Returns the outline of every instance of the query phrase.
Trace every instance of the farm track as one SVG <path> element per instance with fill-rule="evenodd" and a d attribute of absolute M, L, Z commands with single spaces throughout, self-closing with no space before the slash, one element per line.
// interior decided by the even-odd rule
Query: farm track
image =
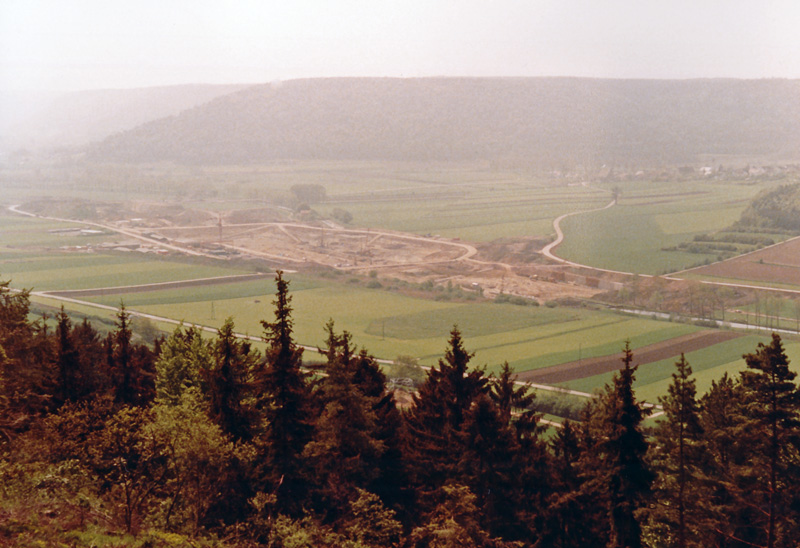
<path fill-rule="evenodd" d="M 560 225 L 561 221 L 567 217 L 604 210 L 612 207 L 616 204 L 616 200 L 614 200 L 602 207 L 589 210 L 581 210 L 568 213 L 561 215 L 553 221 L 553 227 L 556 232 L 557 238 L 542 249 L 541 253 L 550 259 L 560 263 L 572 266 L 587 268 L 600 271 L 633 275 L 632 273 L 601 269 L 572 262 L 557 256 L 553 252 L 563 241 L 565 237 Z"/>
<path fill-rule="evenodd" d="M 682 353 L 687 353 L 732 340 L 744 335 L 733 331 L 704 330 L 645 346 L 635 350 L 634 355 L 634 363 L 643 366 L 666 359 L 678 356 Z M 589 358 L 548 367 L 518 373 L 518 380 L 546 384 L 552 384 L 572 381 L 621 369 L 623 352 L 607 356 Z"/>

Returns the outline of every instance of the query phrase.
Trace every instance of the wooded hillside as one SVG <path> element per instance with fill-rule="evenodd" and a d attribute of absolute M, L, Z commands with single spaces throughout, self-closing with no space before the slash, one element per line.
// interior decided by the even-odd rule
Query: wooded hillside
<path fill-rule="evenodd" d="M 617 80 L 566 78 L 447 78 L 401 79 L 356 78 L 348 79 L 310 79 L 255 86 L 109 138 L 91 148 L 88 155 L 94 160 L 142 162 L 167 161 L 216 164 L 253 163 L 286 159 L 450 161 L 485 160 L 559 168 L 586 165 L 674 165 L 702 160 L 724 164 L 729 155 L 745 155 L 786 160 L 797 156 L 800 139 L 800 81 L 788 80 Z"/>

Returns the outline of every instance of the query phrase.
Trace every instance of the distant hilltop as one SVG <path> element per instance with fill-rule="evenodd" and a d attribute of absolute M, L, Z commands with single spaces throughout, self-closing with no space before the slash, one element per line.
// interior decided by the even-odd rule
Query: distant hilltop
<path fill-rule="evenodd" d="M 285 160 L 491 161 L 511 165 L 524 164 L 557 169 L 585 165 L 666 165 L 695 164 L 701 159 L 711 165 L 727 163 L 731 158 L 767 158 L 773 161 L 800 161 L 800 80 L 621 80 L 573 78 L 334 78 L 294 80 L 275 85 L 258 85 L 217 96 L 210 101 L 105 138 L 87 148 L 87 157 L 95 161 L 132 162 L 168 161 L 192 164 L 247 164 Z"/>

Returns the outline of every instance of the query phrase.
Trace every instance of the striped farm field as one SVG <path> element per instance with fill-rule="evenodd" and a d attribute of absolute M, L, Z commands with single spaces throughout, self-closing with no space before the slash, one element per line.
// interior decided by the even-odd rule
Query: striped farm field
<path fill-rule="evenodd" d="M 768 344 L 769 336 L 746 335 L 684 353 L 693 370 L 697 385 L 698 395 L 706 392 L 713 381 L 718 380 L 725 372 L 732 376 L 747 367 L 741 355 L 756 351 L 758 343 Z M 634 364 L 638 364 L 635 385 L 638 398 L 653 402 L 660 396 L 665 395 L 675 369 L 674 364 L 680 356 L 680 350 L 676 348 L 672 357 L 656 361 L 643 363 L 634 351 Z M 574 390 L 590 391 L 611 381 L 612 373 L 608 372 L 559 384 Z M 800 342 L 794 337 L 784 338 L 785 347 L 791 362 L 790 367 L 800 374 Z"/>
<path fill-rule="evenodd" d="M 796 238 L 744 255 L 696 269 L 690 272 L 692 276 L 706 279 L 723 280 L 730 282 L 746 283 L 751 282 L 769 287 L 800 289 L 800 238 Z"/>
<path fill-rule="evenodd" d="M 407 355 L 418 357 L 424 364 L 434 364 L 442 356 L 450 330 L 456 324 L 462 332 L 469 350 L 475 352 L 474 363 L 495 369 L 506 360 L 519 372 L 570 361 L 581 355 L 586 358 L 611 354 L 618 351 L 629 338 L 634 348 L 696 332 L 696 327 L 625 316 L 606 311 L 577 308 L 520 307 L 506 304 L 432 301 L 334 280 L 322 280 L 294 274 L 289 275 L 296 337 L 301 344 L 313 346 L 322 344 L 325 337 L 324 325 L 333 318 L 337 329 L 350 331 L 356 344 L 383 358 Z M 271 320 L 272 282 L 265 280 L 175 290 L 89 297 L 92 301 L 112 305 L 122 299 L 134 310 L 217 327 L 229 316 L 234 318 L 238 331 L 252 335 L 262 334 L 261 320 Z"/>

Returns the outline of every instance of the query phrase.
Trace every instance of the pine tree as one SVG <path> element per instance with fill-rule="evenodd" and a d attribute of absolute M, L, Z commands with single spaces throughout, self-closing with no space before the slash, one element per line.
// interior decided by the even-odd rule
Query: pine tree
<path fill-rule="evenodd" d="M 600 471 L 607 500 L 611 539 L 609 546 L 617 548 L 637 548 L 641 546 L 641 528 L 637 513 L 647 502 L 653 475 L 646 465 L 645 460 L 648 444 L 641 430 L 641 424 L 646 412 L 641 403 L 636 401 L 633 389 L 635 366 L 631 365 L 634 358 L 628 342 L 624 349 L 623 368 L 613 376 L 612 383 L 601 397 L 599 410 L 603 426 L 602 436 L 597 440 L 596 449 L 599 455 L 601 467 Z"/>
<path fill-rule="evenodd" d="M 429 371 L 425 381 L 413 397 L 414 405 L 407 415 L 408 441 L 408 452 L 418 488 L 425 492 L 435 491 L 447 482 L 457 478 L 459 456 L 463 450 L 459 433 L 464 423 L 465 415 L 478 397 L 488 391 L 488 384 L 483 369 L 468 370 L 471 353 L 465 351 L 460 331 L 455 326 L 451 333 L 444 359 L 440 359 L 438 365 Z"/>
<path fill-rule="evenodd" d="M 319 383 L 319 399 L 323 407 L 311 440 L 306 446 L 303 454 L 319 486 L 320 506 L 330 519 L 338 519 L 342 510 L 358 497 L 358 489 L 364 489 L 380 475 L 378 464 L 385 449 L 384 445 L 378 438 L 378 424 L 374 409 L 378 396 L 370 396 L 356 383 L 355 376 L 357 369 L 349 333 L 345 332 L 339 337 L 334 333 L 333 325 L 330 321 L 327 326 L 329 335 L 328 340 L 326 375 Z"/>
<path fill-rule="evenodd" d="M 122 303 L 117 314 L 116 329 L 106 337 L 106 364 L 115 392 L 115 400 L 118 405 L 131 405 L 142 406 L 151 402 L 155 397 L 155 357 L 146 345 L 135 344 L 132 340 L 132 332 L 130 324 L 130 314 Z"/>
<path fill-rule="evenodd" d="M 789 546 L 796 541 L 800 532 L 797 515 L 789 514 L 790 494 L 800 486 L 800 479 L 797 474 L 800 467 L 800 392 L 793 381 L 797 375 L 788 368 L 789 361 L 785 353 L 780 336 L 773 333 L 770 344 L 759 343 L 756 352 L 744 356 L 748 369 L 742 372 L 741 377 L 746 396 L 746 407 L 751 427 L 747 430 L 751 435 L 748 440 L 750 447 L 755 448 L 751 464 L 756 482 L 750 496 L 761 502 L 761 509 L 765 519 L 760 524 L 763 530 L 764 544 L 769 548 L 777 546 Z"/>
<path fill-rule="evenodd" d="M 258 428 L 255 411 L 252 390 L 252 376 L 257 367 L 260 357 L 259 353 L 246 341 L 239 340 L 235 337 L 233 319 L 228 317 L 219 330 L 216 340 L 212 342 L 211 365 L 202 371 L 209 401 L 209 417 L 236 441 L 250 441 Z"/>
<path fill-rule="evenodd" d="M 54 393 L 55 402 L 58 407 L 69 401 L 78 401 L 83 395 L 81 388 L 81 377 L 79 354 L 73 343 L 72 336 L 72 323 L 63 306 L 56 317 L 57 322 L 56 333 L 56 353 L 55 357 L 56 377 L 56 385 Z"/>
<path fill-rule="evenodd" d="M 264 457 L 263 484 L 264 492 L 275 494 L 277 510 L 293 514 L 299 514 L 307 492 L 307 486 L 301 474 L 303 448 L 310 441 L 317 412 L 308 375 L 301 370 L 303 349 L 297 346 L 293 339 L 293 322 L 291 316 L 291 297 L 288 292 L 288 283 L 279 270 L 276 276 L 276 298 L 273 302 L 275 318 L 274 322 L 261 321 L 265 331 L 264 338 L 268 345 L 264 366 L 254 375 L 254 387 L 260 400 L 257 404 L 265 425 L 265 431 L 260 441 Z"/>
<path fill-rule="evenodd" d="M 653 450 L 653 460 L 659 474 L 655 487 L 656 504 L 650 518 L 661 524 L 659 537 L 670 546 L 684 547 L 697 544 L 696 534 L 700 529 L 699 519 L 701 514 L 699 505 L 705 494 L 700 490 L 699 467 L 702 463 L 701 445 L 702 433 L 699 415 L 699 407 L 696 397 L 695 381 L 692 377 L 692 369 L 682 353 L 680 358 L 675 364 L 677 371 L 672 374 L 672 382 L 668 388 L 668 396 L 659 398 L 665 415 L 656 428 Z"/>
<path fill-rule="evenodd" d="M 698 529 L 701 545 L 727 547 L 732 539 L 742 539 L 749 534 L 747 530 L 752 519 L 753 511 L 745 501 L 748 495 L 743 486 L 741 471 L 749 468 L 749 449 L 745 440 L 747 428 L 743 411 L 743 389 L 740 382 L 736 381 L 725 373 L 718 381 L 712 381 L 710 388 L 700 400 L 700 423 L 703 430 L 703 452 L 705 457 L 700 472 L 705 495 L 699 502 L 702 508 L 702 523 Z"/>

